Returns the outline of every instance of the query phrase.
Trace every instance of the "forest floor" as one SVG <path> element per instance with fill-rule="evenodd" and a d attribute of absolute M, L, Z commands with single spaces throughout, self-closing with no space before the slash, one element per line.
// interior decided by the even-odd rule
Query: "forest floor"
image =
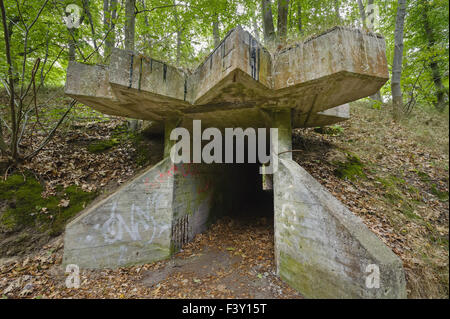
<path fill-rule="evenodd" d="M 115 270 L 82 270 L 80 289 L 66 288 L 66 274 L 61 266 L 63 247 L 63 225 L 85 206 L 99 200 L 146 167 L 157 162 L 162 152 L 162 140 L 128 133 L 122 119 L 105 117 L 84 107 L 78 107 L 55 138 L 35 160 L 7 173 L 9 179 L 0 182 L 0 187 L 12 187 L 17 197 L 22 188 L 30 186 L 22 180 L 37 181 L 46 200 L 38 205 L 30 204 L 34 219 L 18 219 L 1 226 L 2 215 L 20 210 L 20 202 L 15 198 L 0 198 L 0 296 L 7 298 L 289 298 L 302 298 L 275 275 L 273 239 L 273 221 L 268 217 L 260 217 L 255 220 L 226 217 L 221 219 L 206 232 L 198 235 L 170 260 Z M 448 298 L 449 228 L 448 181 L 448 113 L 439 113 L 417 109 L 400 123 L 393 123 L 388 107 L 373 108 L 366 102 L 352 103 L 351 120 L 322 129 L 298 129 L 293 136 L 294 159 L 366 223 L 368 227 L 402 259 L 407 277 L 408 298 Z M 24 140 L 24 146 L 34 144 L 39 137 Z M 63 191 L 74 185 L 79 193 Z M 80 198 L 84 199 L 82 205 L 76 201 Z M 59 104 L 67 98 L 60 97 Z"/>

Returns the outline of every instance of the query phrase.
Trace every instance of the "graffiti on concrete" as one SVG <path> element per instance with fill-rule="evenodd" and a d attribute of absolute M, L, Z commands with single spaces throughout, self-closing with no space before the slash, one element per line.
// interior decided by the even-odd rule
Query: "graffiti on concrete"
<path fill-rule="evenodd" d="M 101 232 L 105 242 L 111 244 L 119 241 L 123 241 L 128 238 L 132 241 L 144 241 L 148 244 L 151 244 L 155 238 L 159 237 L 166 231 L 170 230 L 170 224 L 159 222 L 151 215 L 154 211 L 153 207 L 150 205 L 152 201 L 152 196 L 148 196 L 145 209 L 144 209 L 133 203 L 131 206 L 131 210 L 128 218 L 124 218 L 123 214 L 117 211 L 117 201 L 113 203 L 109 217 L 102 225 L 97 224 L 93 227 Z M 153 198 L 156 203 L 159 201 L 155 198 Z M 155 195 L 158 196 L 157 192 Z"/>
<path fill-rule="evenodd" d="M 199 175 L 199 173 L 195 166 L 190 163 L 184 163 L 180 164 L 171 165 L 168 171 L 162 172 L 150 181 L 149 177 L 144 178 L 145 191 L 148 193 L 155 189 L 159 188 L 167 179 L 169 177 L 175 175 L 175 172 L 180 172 L 181 176 L 186 177 Z M 197 192 L 198 194 L 206 192 L 210 187 L 210 181 L 209 178 L 206 182 L 204 187 L 198 187 Z"/>

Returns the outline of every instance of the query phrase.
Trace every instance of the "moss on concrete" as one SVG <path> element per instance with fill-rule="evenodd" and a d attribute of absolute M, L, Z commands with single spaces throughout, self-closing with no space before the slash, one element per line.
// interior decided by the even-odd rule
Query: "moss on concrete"
<path fill-rule="evenodd" d="M 338 296 L 341 298 L 352 298 L 357 297 L 357 293 L 350 286 L 345 284 L 338 276 L 334 276 L 330 273 L 326 273 L 321 269 L 314 265 L 303 264 L 299 262 L 286 253 L 281 252 L 279 257 L 280 271 L 280 277 L 301 293 L 308 298 L 334 298 Z"/>

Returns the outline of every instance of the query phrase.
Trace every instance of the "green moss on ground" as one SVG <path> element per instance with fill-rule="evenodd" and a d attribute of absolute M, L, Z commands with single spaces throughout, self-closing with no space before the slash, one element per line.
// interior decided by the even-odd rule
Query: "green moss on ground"
<path fill-rule="evenodd" d="M 151 160 L 151 153 L 150 151 L 144 135 L 140 133 L 136 133 L 138 134 L 132 134 L 131 138 L 132 140 L 133 145 L 136 150 L 135 157 L 135 161 L 137 165 L 141 166 L 145 166 L 149 164 Z"/>
<path fill-rule="evenodd" d="M 338 136 L 342 134 L 344 130 L 342 126 L 338 125 L 333 125 L 331 126 L 326 126 L 314 128 L 314 130 L 316 133 L 329 135 L 334 136 Z"/>
<path fill-rule="evenodd" d="M 353 154 L 347 153 L 347 160 L 343 162 L 339 162 L 339 161 L 332 163 L 338 167 L 335 170 L 335 175 L 340 178 L 345 179 L 354 180 L 360 177 L 366 177 L 366 174 L 364 172 L 364 165 L 360 159 L 360 158 Z"/>
<path fill-rule="evenodd" d="M 0 223 L 1 227 L 9 231 L 18 231 L 29 226 L 35 228 L 41 232 L 47 232 L 51 235 L 57 235 L 62 232 L 68 220 L 84 208 L 89 202 L 95 198 L 97 194 L 94 192 L 85 192 L 76 186 L 70 186 L 65 189 L 61 189 L 56 196 L 50 196 L 44 199 L 41 194 L 45 188 L 30 174 L 15 174 L 10 176 L 6 181 L 0 180 L 0 202 L 4 203 L 6 208 L 0 217 Z M 61 205 L 61 200 L 68 200 L 68 205 Z"/>
<path fill-rule="evenodd" d="M 110 139 L 103 140 L 92 142 L 88 147 L 88 151 L 92 153 L 100 153 L 105 152 L 125 142 L 131 142 L 133 146 L 136 150 L 135 158 L 134 159 L 137 165 L 141 166 L 145 166 L 151 163 L 151 153 L 148 146 L 148 140 L 143 132 L 131 132 L 128 128 L 126 123 L 115 128 L 113 131 Z"/>
<path fill-rule="evenodd" d="M 120 141 L 116 138 L 111 138 L 111 139 L 96 141 L 88 145 L 88 151 L 92 153 L 101 153 L 114 147 L 120 144 Z"/>
<path fill-rule="evenodd" d="M 421 202 L 417 200 L 421 197 L 418 191 L 415 187 L 407 185 L 405 180 L 396 176 L 389 175 L 385 177 L 377 177 L 376 180 L 382 187 L 384 191 L 384 195 L 385 201 L 392 205 L 396 206 L 401 213 L 406 217 L 411 220 L 418 220 L 422 218 L 415 213 L 417 205 Z M 412 199 L 407 196 L 407 192 L 412 197 L 414 198 Z"/>
<path fill-rule="evenodd" d="M 444 191 L 441 191 L 437 188 L 436 184 L 432 184 L 431 187 L 431 193 L 437 197 L 440 201 L 448 201 L 449 199 L 449 193 Z"/>

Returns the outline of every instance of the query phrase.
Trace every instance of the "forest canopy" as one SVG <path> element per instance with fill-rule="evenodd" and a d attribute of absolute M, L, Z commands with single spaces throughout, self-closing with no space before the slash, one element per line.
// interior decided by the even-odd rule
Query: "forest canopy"
<path fill-rule="evenodd" d="M 2 24 L 0 42 L 0 80 L 2 88 L 9 97 L 7 105 L 1 105 L 0 119 L 0 150 L 14 160 L 32 158 L 43 145 L 25 155 L 19 154 L 18 147 L 29 122 L 39 121 L 39 110 L 46 105 L 37 96 L 41 88 L 63 86 L 69 60 L 92 64 L 107 64 L 113 47 L 128 49 L 185 69 L 194 69 L 213 49 L 232 28 L 239 25 L 252 34 L 270 50 L 279 50 L 337 25 L 346 26 L 380 34 L 385 37 L 390 79 L 379 92 L 371 96 L 376 105 L 392 102 L 394 120 L 416 107 L 434 108 L 443 111 L 448 105 L 449 67 L 449 3 L 443 0 L 387 0 L 383 1 L 367 0 L 329 0 L 321 1 L 299 0 L 257 1 L 235 0 L 41 0 L 1 0 Z M 57 124 L 61 123 L 74 105 L 74 100 Z M 52 137 L 53 130 L 43 143 Z"/>
<path fill-rule="evenodd" d="M 368 28 L 361 18 L 360 1 L 366 10 L 375 7 L 373 30 L 386 38 L 388 62 L 391 66 L 393 58 L 395 23 L 398 2 L 393 0 L 376 1 L 336 0 L 312 1 L 308 0 L 274 1 L 222 0 L 192 0 L 188 1 L 164 0 L 137 0 L 133 1 L 117 0 L 4 0 L 14 71 L 20 75 L 24 58 L 26 59 L 26 77 L 31 77 L 31 71 L 37 59 L 40 59 L 38 82 L 45 80 L 47 85 L 60 85 L 64 83 L 66 66 L 70 59 L 92 63 L 104 63 L 109 46 L 125 48 L 126 2 L 134 2 L 133 14 L 135 21 L 134 49 L 138 52 L 179 66 L 193 68 L 211 51 L 215 44 L 232 28 L 239 24 L 264 42 L 264 23 L 262 5 L 269 6 L 273 15 L 273 28 L 277 29 L 284 24 L 279 22 L 278 6 L 284 1 L 287 8 L 286 25 L 287 41 L 292 42 L 327 29 L 335 25 L 343 25 L 359 28 Z M 448 92 L 449 33 L 448 22 L 449 3 L 444 0 L 407 0 L 404 30 L 404 50 L 402 84 L 405 95 L 405 102 L 412 96 L 422 103 L 430 105 L 436 102 L 436 89 L 433 84 L 433 71 L 429 64 L 432 58 L 436 64 L 443 84 Z M 71 4 L 76 4 L 80 10 L 80 27 L 69 29 L 62 19 L 71 13 L 65 9 Z M 0 73 L 3 83 L 7 78 L 7 63 L 5 53 L 4 30 L 1 28 L 0 47 Z M 389 84 L 386 84 L 381 93 L 388 100 L 390 93 Z"/>

